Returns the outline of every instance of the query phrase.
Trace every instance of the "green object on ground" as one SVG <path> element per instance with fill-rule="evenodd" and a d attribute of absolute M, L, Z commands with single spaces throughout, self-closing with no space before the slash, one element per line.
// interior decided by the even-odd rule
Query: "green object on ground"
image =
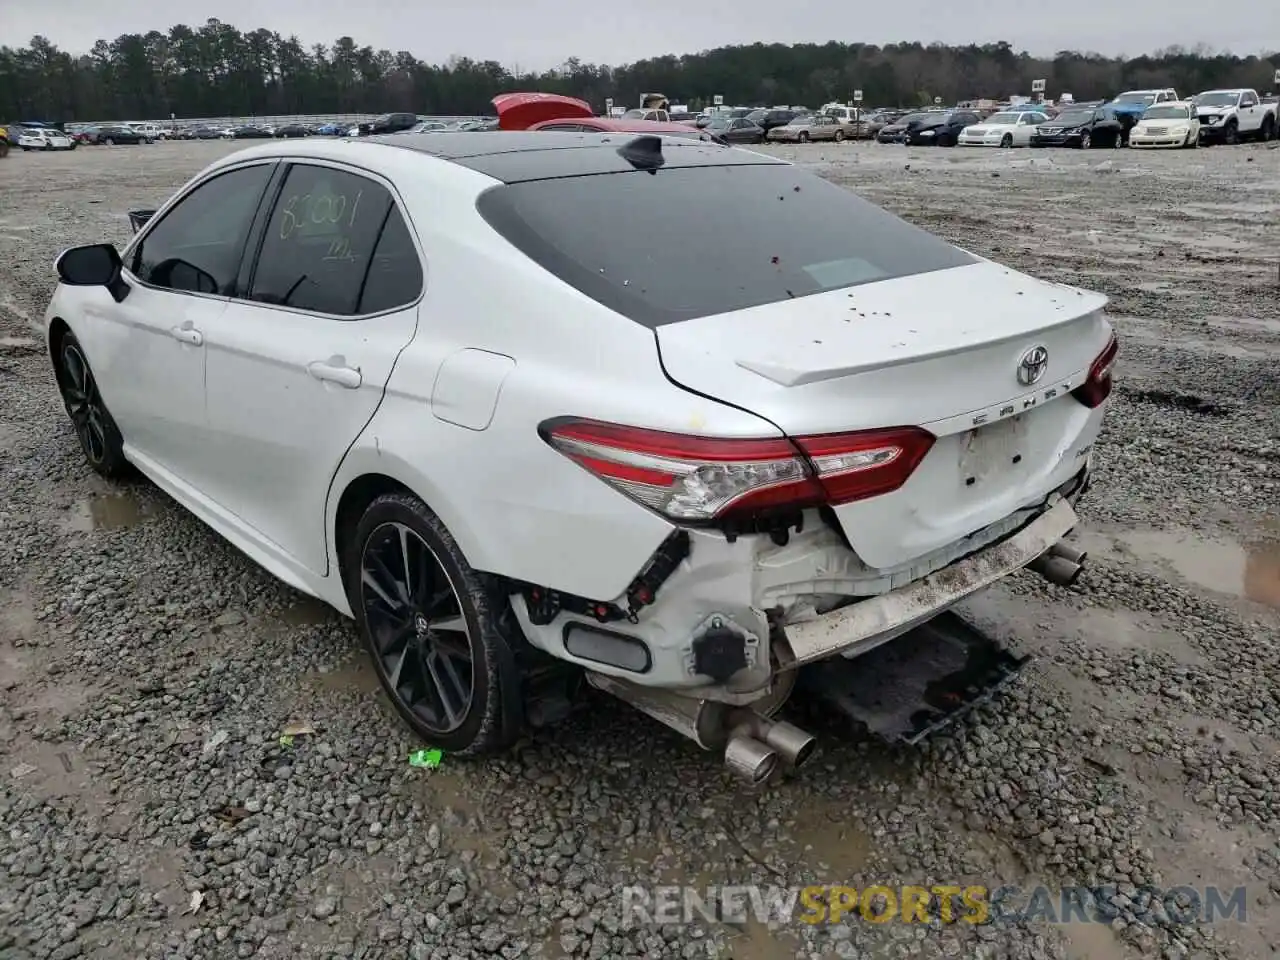
<path fill-rule="evenodd" d="M 412 752 L 409 756 L 409 763 L 411 766 L 432 769 L 437 768 L 441 762 L 443 757 L 443 751 L 439 749 L 423 749 Z"/>

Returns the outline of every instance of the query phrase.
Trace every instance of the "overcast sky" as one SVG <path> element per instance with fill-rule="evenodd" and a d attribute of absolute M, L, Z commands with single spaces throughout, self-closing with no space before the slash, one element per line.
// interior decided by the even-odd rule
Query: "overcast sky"
<path fill-rule="evenodd" d="M 298 36 L 307 46 L 349 34 L 358 44 L 394 50 L 408 49 L 420 59 L 438 63 L 455 54 L 498 61 L 507 66 L 543 70 L 574 56 L 588 62 L 617 64 L 666 53 L 685 53 L 735 43 L 828 41 L 979 43 L 1003 39 L 1035 54 L 1049 54 L 1064 48 L 1133 55 L 1176 44 L 1191 47 L 1198 43 L 1243 54 L 1262 52 L 1266 43 L 1280 48 L 1280 4 L 1256 2 L 1224 6 L 1220 16 L 1211 5 L 1150 0 L 1079 0 L 1028 7 L 1014 0 L 974 0 L 962 3 L 922 0 L 853 4 L 845 0 L 738 0 L 734 3 L 706 4 L 677 0 L 602 3 L 597 0 L 285 0 L 174 0 L 164 3 L 140 0 L 0 0 L 1 43 L 20 45 L 39 32 L 74 53 L 87 51 L 97 39 L 169 27 L 180 22 L 197 27 L 212 15 L 245 31 L 260 27 Z"/>

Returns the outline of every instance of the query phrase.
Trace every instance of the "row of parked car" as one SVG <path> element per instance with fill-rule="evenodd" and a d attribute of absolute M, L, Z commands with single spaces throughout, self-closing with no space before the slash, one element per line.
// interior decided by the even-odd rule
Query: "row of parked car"
<path fill-rule="evenodd" d="M 908 114 L 876 127 L 874 135 L 879 142 L 945 146 L 1032 147 L 1068 146 L 1075 147 L 1195 148 L 1202 144 L 1237 143 L 1244 139 L 1273 140 L 1279 132 L 1277 97 L 1261 97 L 1252 89 L 1238 88 L 1206 91 L 1184 101 L 1173 89 L 1129 91 L 1111 100 L 1064 104 L 1052 109 L 1039 103 L 1006 108 L 983 116 L 977 110 L 935 109 Z"/>

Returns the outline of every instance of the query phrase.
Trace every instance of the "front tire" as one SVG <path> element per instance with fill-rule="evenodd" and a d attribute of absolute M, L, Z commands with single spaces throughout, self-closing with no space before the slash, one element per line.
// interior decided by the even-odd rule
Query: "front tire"
<path fill-rule="evenodd" d="M 1226 126 L 1224 134 L 1224 143 L 1228 145 L 1235 145 L 1239 143 L 1239 139 L 1238 125 L 1233 121 Z"/>
<path fill-rule="evenodd" d="M 833 138 L 835 142 L 840 143 L 845 139 L 845 134 L 842 130 L 837 129 L 834 133 Z"/>
<path fill-rule="evenodd" d="M 1275 118 L 1269 114 L 1264 118 L 1260 131 L 1260 139 L 1265 142 L 1275 139 L 1276 135 L 1276 123 Z"/>
<path fill-rule="evenodd" d="M 1092 145 L 1092 138 L 1090 134 L 1086 132 L 1087 133 L 1082 134 L 1080 144 L 1081 149 L 1091 149 Z"/>
<path fill-rule="evenodd" d="M 99 392 L 94 375 L 80 343 L 72 333 L 67 332 L 60 342 L 56 375 L 63 401 L 84 454 L 91 467 L 102 476 L 113 479 L 129 474 L 130 467 L 124 455 L 122 437 Z"/>
<path fill-rule="evenodd" d="M 489 577 L 472 569 L 444 524 L 422 501 L 408 493 L 387 493 L 375 499 L 365 511 L 344 550 L 348 598 L 385 694 L 407 725 L 427 743 L 459 756 L 495 753 L 511 745 L 519 729 L 520 680 L 504 625 L 509 602 Z"/>
<path fill-rule="evenodd" d="M 810 138 L 807 132 L 801 131 L 797 137 L 797 143 L 808 143 Z"/>

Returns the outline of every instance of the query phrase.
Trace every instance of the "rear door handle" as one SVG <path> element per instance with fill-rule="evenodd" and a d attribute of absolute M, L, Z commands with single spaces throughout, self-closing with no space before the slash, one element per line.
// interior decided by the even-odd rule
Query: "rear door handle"
<path fill-rule="evenodd" d="M 362 375 L 360 371 L 346 365 L 345 360 L 341 357 L 333 357 L 326 361 L 316 361 L 309 364 L 307 369 L 311 376 L 322 381 L 331 382 L 348 389 L 355 389 L 361 386 L 362 380 Z"/>
<path fill-rule="evenodd" d="M 202 344 L 203 338 L 201 332 L 196 330 L 189 322 L 180 327 L 176 326 L 171 328 L 171 334 L 176 340 L 198 346 Z"/>

